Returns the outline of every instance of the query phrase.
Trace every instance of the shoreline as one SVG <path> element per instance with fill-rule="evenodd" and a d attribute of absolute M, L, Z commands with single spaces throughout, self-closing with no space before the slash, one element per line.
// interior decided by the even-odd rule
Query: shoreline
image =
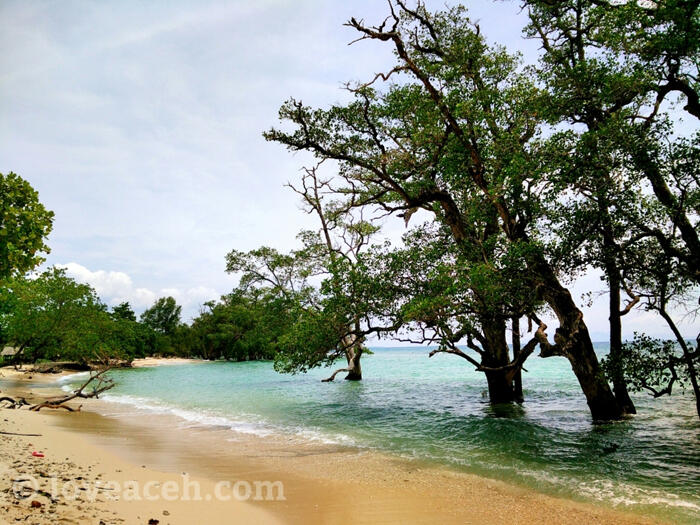
<path fill-rule="evenodd" d="M 282 482 L 286 501 L 251 501 L 230 503 L 190 502 L 187 510 L 163 501 L 168 516 L 148 516 L 164 523 L 187 523 L 184 511 L 201 508 L 196 514 L 201 521 L 202 512 L 207 513 L 206 523 L 229 523 L 232 513 L 259 512 L 256 523 L 435 523 L 500 523 L 507 519 L 513 523 L 660 523 L 639 515 L 539 493 L 534 490 L 487 478 L 459 472 L 385 454 L 335 445 L 305 444 L 284 436 L 258 437 L 214 428 L 179 424 L 175 416 L 138 414 L 99 400 L 86 400 L 82 412 L 72 414 L 2 410 L 0 414 L 18 433 L 29 427 L 49 437 L 50 443 L 64 443 L 67 458 L 81 456 L 85 462 L 98 457 L 103 480 L 114 476 L 112 461 L 120 462 L 122 472 L 144 483 L 151 479 L 182 482 L 182 472 L 190 473 L 212 492 L 216 482 Z M 139 506 L 139 516 L 155 512 L 159 505 L 146 507 L 124 502 L 97 503 L 95 512 L 132 512 Z M 27 384 L 33 397 L 45 395 L 44 388 L 33 389 Z M 18 460 L 16 456 L 6 459 L 4 466 Z M 66 513 L 75 512 L 78 505 L 68 506 Z M 120 516 L 132 521 L 133 514 Z M 112 458 L 103 464 L 102 457 Z"/>
<path fill-rule="evenodd" d="M 138 358 L 133 360 L 131 364 L 131 368 L 139 368 L 159 366 L 165 366 L 189 364 L 199 364 L 209 362 L 201 359 L 173 357 L 148 357 L 146 358 Z"/>

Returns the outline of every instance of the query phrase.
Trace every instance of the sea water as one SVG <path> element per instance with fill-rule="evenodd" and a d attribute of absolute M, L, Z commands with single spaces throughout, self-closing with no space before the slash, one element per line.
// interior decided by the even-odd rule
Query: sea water
<path fill-rule="evenodd" d="M 314 370 L 306 374 L 290 375 L 276 373 L 271 362 L 209 363 L 114 371 L 117 386 L 104 399 L 148 410 L 171 413 L 197 425 L 226 426 L 233 431 L 264 435 L 280 433 L 302 440 L 315 440 L 393 453 L 532 487 L 545 492 L 691 523 L 700 522 L 700 425 L 691 393 L 678 392 L 658 400 L 642 393 L 633 397 L 639 413 L 634 417 L 610 424 L 594 424 L 569 362 L 562 358 L 529 358 L 523 377 L 525 404 L 494 406 L 487 401 L 485 376 L 457 356 L 439 354 L 429 359 L 426 348 L 378 348 L 362 359 L 363 382 L 343 382 L 341 373 L 333 384 L 319 381 L 329 375 L 329 369 Z"/>

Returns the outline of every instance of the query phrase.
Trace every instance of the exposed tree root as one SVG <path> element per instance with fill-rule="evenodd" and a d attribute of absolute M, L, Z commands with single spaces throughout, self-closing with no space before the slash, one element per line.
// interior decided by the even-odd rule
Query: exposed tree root
<path fill-rule="evenodd" d="M 331 382 L 335 380 L 336 375 L 342 372 L 350 372 L 354 371 L 354 366 L 349 366 L 347 367 L 338 369 L 329 377 L 325 379 L 322 379 L 322 382 Z"/>
<path fill-rule="evenodd" d="M 63 404 L 57 404 L 46 402 L 33 406 L 29 409 L 32 411 L 38 411 L 43 408 L 56 409 L 64 409 L 70 412 L 77 412 L 81 411 L 82 405 L 78 406 L 78 408 L 73 408 L 67 405 Z"/>

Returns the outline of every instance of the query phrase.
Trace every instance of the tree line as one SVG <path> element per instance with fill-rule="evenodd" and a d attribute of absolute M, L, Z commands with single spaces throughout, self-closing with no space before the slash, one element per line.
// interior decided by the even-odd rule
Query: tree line
<path fill-rule="evenodd" d="M 65 362 L 88 368 L 93 364 L 107 360 L 127 366 L 135 359 L 153 356 L 236 360 L 268 360 L 274 357 L 276 339 L 283 328 L 282 317 L 289 312 L 284 303 L 271 296 L 255 291 L 249 294 L 235 291 L 215 302 L 206 303 L 199 315 L 188 324 L 181 321 L 181 308 L 172 297 L 161 297 L 138 317 L 127 301 L 111 308 L 102 302 L 90 285 L 77 282 L 60 267 L 52 267 L 40 273 L 17 276 L 4 280 L 0 292 L 0 346 L 10 345 L 17 352 L 5 359 L 6 364 Z"/>

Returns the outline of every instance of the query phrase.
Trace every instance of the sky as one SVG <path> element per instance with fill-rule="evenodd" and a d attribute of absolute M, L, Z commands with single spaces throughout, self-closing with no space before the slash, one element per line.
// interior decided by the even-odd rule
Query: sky
<path fill-rule="evenodd" d="M 225 273 L 225 254 L 232 249 L 249 250 L 265 244 L 284 251 L 295 247 L 298 230 L 315 226 L 311 217 L 304 214 L 294 193 L 283 185 L 298 178 L 302 166 L 311 164 L 309 155 L 288 153 L 280 144 L 265 142 L 261 133 L 277 123 L 278 108 L 291 95 L 309 105 L 322 107 L 347 99 L 341 86 L 347 81 L 368 79 L 393 64 L 389 47 L 365 41 L 348 46 L 357 34 L 342 24 L 352 16 L 379 23 L 389 12 L 383 0 L 130 1 L 110 2 L 58 0 L 49 1 L 3 0 L 0 6 L 0 172 L 16 172 L 36 187 L 45 206 L 56 213 L 47 265 L 64 265 L 72 277 L 91 284 L 109 306 L 128 300 L 139 313 L 161 296 L 172 295 L 182 304 L 185 320 L 198 313 L 201 303 L 231 291 L 239 278 Z M 521 38 L 522 17 L 517 2 L 465 1 L 487 38 L 521 51 L 527 60 L 536 60 L 537 43 Z M 604 296 L 584 311 L 594 338 L 605 339 L 607 332 Z M 638 313 L 626 320 L 625 335 L 643 329 L 654 335 L 665 333 L 662 324 L 648 314 Z M 604 288 L 598 276 L 587 275 L 574 285 L 574 296 Z M 400 232 L 402 219 L 388 219 L 386 226 L 391 235 Z M 445 1 L 427 1 L 428 8 L 441 8 Z M 697 322 L 690 320 L 685 327 L 697 331 Z"/>

